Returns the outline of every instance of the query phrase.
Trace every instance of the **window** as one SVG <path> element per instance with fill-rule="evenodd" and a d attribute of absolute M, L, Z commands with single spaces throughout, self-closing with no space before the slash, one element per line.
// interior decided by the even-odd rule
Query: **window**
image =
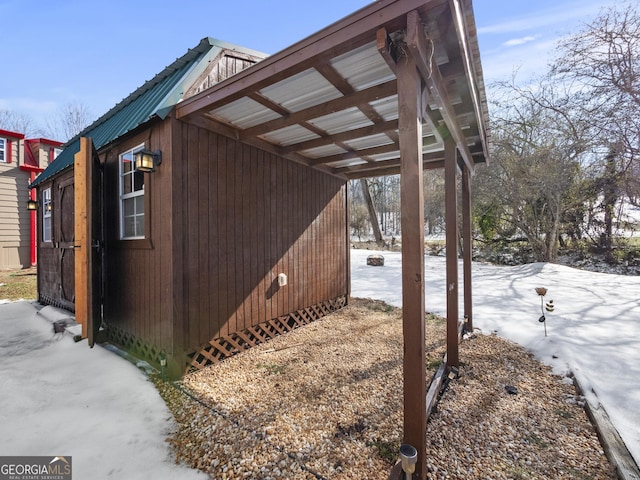
<path fill-rule="evenodd" d="M 144 174 L 135 170 L 134 161 L 134 154 L 145 146 L 143 145 L 119 155 L 120 189 L 120 239 L 141 239 L 145 237 L 144 197 Z"/>
<path fill-rule="evenodd" d="M 63 149 L 51 147 L 47 149 L 47 159 L 46 161 L 48 166 L 51 162 L 52 162 L 59 156 Z"/>
<path fill-rule="evenodd" d="M 5 163 L 7 163 L 9 159 L 7 158 L 6 145 L 6 139 L 2 138 L 0 138 L 0 162 Z"/>
<path fill-rule="evenodd" d="M 52 211 L 51 192 L 51 188 L 46 188 L 48 189 L 43 190 L 42 197 L 42 209 L 43 213 L 42 234 L 42 242 L 52 242 Z"/>

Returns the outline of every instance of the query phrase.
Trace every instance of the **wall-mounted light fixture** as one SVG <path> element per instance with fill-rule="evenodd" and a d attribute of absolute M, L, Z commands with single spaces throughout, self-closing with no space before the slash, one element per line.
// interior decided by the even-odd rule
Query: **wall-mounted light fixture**
<path fill-rule="evenodd" d="M 38 210 L 37 209 L 37 201 L 33 199 L 29 199 L 27 202 L 27 210 L 32 211 Z"/>
<path fill-rule="evenodd" d="M 146 149 L 142 149 L 135 153 L 135 170 L 142 172 L 155 172 L 155 168 L 162 163 L 162 154 L 160 150 L 152 151 Z"/>

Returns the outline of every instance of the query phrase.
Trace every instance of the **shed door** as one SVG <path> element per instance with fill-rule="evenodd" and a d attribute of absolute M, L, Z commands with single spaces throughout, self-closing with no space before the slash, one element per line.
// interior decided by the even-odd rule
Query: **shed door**
<path fill-rule="evenodd" d="M 103 297 L 102 280 L 103 249 L 102 226 L 102 184 L 100 164 L 98 156 L 94 149 L 90 138 L 81 138 L 80 150 L 74 157 L 75 208 L 75 246 L 76 256 L 75 263 L 76 295 L 76 320 L 83 326 L 83 337 L 87 336 L 90 347 L 94 345 L 102 322 L 102 301 Z"/>
<path fill-rule="evenodd" d="M 75 301 L 75 265 L 74 242 L 74 220 L 73 215 L 58 215 L 59 222 L 58 231 L 58 240 L 55 245 L 58 251 L 60 279 L 59 290 L 60 299 L 62 304 L 72 306 Z M 60 212 L 74 212 L 74 184 L 72 179 L 59 184 L 57 192 Z"/>

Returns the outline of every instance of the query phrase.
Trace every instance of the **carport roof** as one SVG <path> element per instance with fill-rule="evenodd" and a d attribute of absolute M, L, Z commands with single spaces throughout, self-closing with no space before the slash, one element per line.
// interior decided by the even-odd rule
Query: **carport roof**
<path fill-rule="evenodd" d="M 379 0 L 313 35 L 176 105 L 176 117 L 317 169 L 347 178 L 355 178 L 400 173 L 400 158 L 396 66 L 406 54 L 415 56 L 423 81 L 422 109 L 423 157 L 425 168 L 441 166 L 444 158 L 444 141 L 449 135 L 455 140 L 460 160 L 472 171 L 474 165 L 488 160 L 488 112 L 471 0 Z M 417 31 L 415 38 L 407 39 L 408 32 Z M 415 21 L 418 28 L 413 28 L 407 23 Z"/>
<path fill-rule="evenodd" d="M 444 156 L 444 140 L 451 135 L 455 141 L 461 159 L 471 171 L 476 163 L 487 162 L 489 154 L 488 112 L 471 0 L 379 0 L 282 51 L 187 99 L 181 99 L 193 78 L 194 65 L 206 66 L 207 60 L 226 44 L 208 37 L 129 96 L 69 142 L 61 155 L 34 181 L 33 186 L 72 166 L 80 136 L 88 136 L 99 149 L 157 116 L 164 118 L 176 103 L 176 117 L 311 167 L 349 179 L 399 173 L 400 167 L 396 65 L 407 55 L 415 56 L 424 84 L 422 103 L 423 160 L 425 168 L 442 167 Z M 408 18 L 418 18 L 421 34 L 407 42 Z"/>

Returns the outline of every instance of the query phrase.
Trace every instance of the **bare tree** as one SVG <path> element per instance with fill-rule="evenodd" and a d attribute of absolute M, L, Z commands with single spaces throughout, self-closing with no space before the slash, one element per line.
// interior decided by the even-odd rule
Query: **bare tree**
<path fill-rule="evenodd" d="M 363 178 L 364 179 L 360 179 L 360 183 L 362 190 L 363 197 L 368 210 L 372 229 L 374 234 L 375 241 L 379 246 L 383 246 L 384 242 L 373 202 L 370 194 L 368 185 L 367 180 Z"/>
<path fill-rule="evenodd" d="M 497 91 L 504 96 L 498 100 L 494 108 L 493 135 L 494 150 L 492 167 L 479 172 L 474 189 L 476 193 L 475 216 L 481 220 L 480 226 L 482 231 L 491 235 L 524 235 L 531 247 L 536 261 L 556 261 L 560 235 L 568 213 L 584 200 L 578 197 L 581 176 L 581 162 L 587 151 L 586 145 L 582 140 L 582 125 L 579 119 L 573 118 L 571 110 L 563 110 L 563 116 L 556 113 L 564 98 L 559 96 L 553 86 L 542 82 L 523 88 L 507 83 L 501 83 Z"/>
<path fill-rule="evenodd" d="M 578 33 L 562 40 L 558 46 L 558 57 L 551 70 L 557 81 L 566 83 L 581 94 L 573 107 L 582 111 L 582 117 L 589 120 L 590 137 L 599 144 L 598 170 L 594 183 L 598 188 L 600 214 L 604 216 L 603 229 L 598 236 L 600 245 L 606 252 L 611 253 L 613 229 L 613 213 L 622 202 L 629 201 L 638 205 L 640 200 L 640 113 L 640 16 L 635 6 L 629 3 L 620 7 L 608 7 Z"/>
<path fill-rule="evenodd" d="M 424 205 L 425 225 L 427 229 L 427 233 L 431 235 L 436 233 L 444 227 L 445 219 L 445 201 L 444 174 L 443 170 L 431 170 L 425 174 L 423 179 L 424 187 Z"/>
<path fill-rule="evenodd" d="M 87 105 L 79 101 L 73 101 L 65 104 L 59 108 L 55 115 L 47 120 L 47 129 L 46 127 L 47 136 L 54 139 L 66 142 L 80 133 L 86 127 L 91 123 L 93 117 L 91 112 Z"/>
<path fill-rule="evenodd" d="M 0 128 L 14 132 L 21 133 L 28 137 L 34 137 L 42 134 L 42 132 L 35 124 L 32 118 L 22 113 L 15 111 L 3 109 L 0 109 Z"/>

